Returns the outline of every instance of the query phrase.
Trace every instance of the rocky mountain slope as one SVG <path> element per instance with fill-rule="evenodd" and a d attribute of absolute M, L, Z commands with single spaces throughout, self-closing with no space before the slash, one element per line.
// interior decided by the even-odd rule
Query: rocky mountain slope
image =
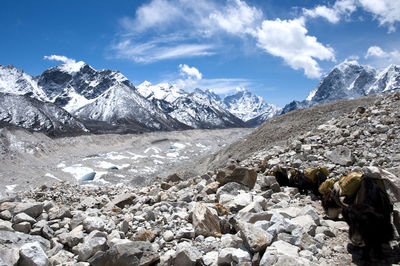
<path fill-rule="evenodd" d="M 286 113 L 293 110 L 305 108 L 319 104 L 344 99 L 352 99 L 376 93 L 387 92 L 400 89 L 400 67 L 398 66 L 392 65 L 380 72 L 372 68 L 372 67 L 359 65 L 356 61 L 346 61 L 333 68 L 333 69 L 327 76 L 323 78 L 318 86 L 313 90 L 310 93 L 306 99 L 300 102 L 298 101 L 294 101 L 290 103 L 283 108 L 282 113 Z"/>
<path fill-rule="evenodd" d="M 0 122 L 2 126 L 15 126 L 24 128 L 33 131 L 45 132 L 48 136 L 63 136 L 70 135 L 68 136 L 79 135 L 84 133 L 88 133 L 88 129 L 84 126 L 82 122 L 76 119 L 63 109 L 51 103 L 45 103 L 25 95 L 19 95 L 0 92 Z"/>
<path fill-rule="evenodd" d="M 373 95 L 354 103 L 353 108 L 327 120 L 315 119 L 313 128 L 301 129 L 291 137 L 272 148 L 260 147 L 240 162 L 227 168 L 209 171 L 183 181 L 177 173 L 162 179 L 157 179 L 149 186 L 143 187 L 107 186 L 61 183 L 51 186 L 43 186 L 0 201 L 0 253 L 4 264 L 26 263 L 31 265 L 62 264 L 120 265 L 128 262 L 134 265 L 225 265 L 229 264 L 250 265 L 358 265 L 368 263 L 361 258 L 361 250 L 349 244 L 347 223 L 340 221 L 333 221 L 325 218 L 319 201 L 313 197 L 299 194 L 297 188 L 279 186 L 274 177 L 266 174 L 271 167 L 277 164 L 302 169 L 319 165 L 328 167 L 332 178 L 338 178 L 341 174 L 356 170 L 373 171 L 377 174 L 385 168 L 393 180 L 399 180 L 399 169 L 400 93 L 391 93 L 381 96 Z M 395 264 L 400 262 L 398 239 L 383 247 L 383 259 L 373 258 L 377 264 Z M 326 104 L 308 109 L 316 113 L 320 111 L 332 111 L 332 105 Z M 283 121 L 296 113 L 299 119 L 305 110 L 298 110 L 286 115 Z M 400 206 L 395 203 L 395 215 L 399 216 Z M 245 141 L 250 141 L 255 135 L 249 135 Z M 263 125 L 264 131 L 268 131 L 267 122 Z M 341 101 L 349 106 L 352 101 Z M 252 139 L 262 143 L 264 139 Z"/>

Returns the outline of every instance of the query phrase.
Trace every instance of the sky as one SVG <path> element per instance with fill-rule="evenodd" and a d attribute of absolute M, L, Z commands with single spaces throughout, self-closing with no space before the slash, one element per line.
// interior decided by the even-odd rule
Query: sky
<path fill-rule="evenodd" d="M 356 60 L 361 64 L 383 69 L 391 64 L 400 64 L 400 0 L 337 0 L 329 1 L 293 0 L 134 0 L 105 1 L 101 0 L 0 0 L 0 65 L 11 64 L 34 76 L 39 75 L 48 68 L 67 62 L 83 61 L 97 69 L 117 69 L 136 85 L 146 80 L 152 83 L 169 82 L 189 91 L 195 88 L 210 89 L 221 95 L 231 94 L 240 89 L 246 89 L 263 97 L 267 102 L 282 106 L 293 100 L 304 100 L 308 94 L 333 67 L 344 61 Z"/>

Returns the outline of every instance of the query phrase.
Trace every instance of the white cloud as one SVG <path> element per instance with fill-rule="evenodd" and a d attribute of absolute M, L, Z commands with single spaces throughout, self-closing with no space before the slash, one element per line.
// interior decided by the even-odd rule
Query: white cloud
<path fill-rule="evenodd" d="M 307 31 L 304 18 L 289 20 L 264 20 L 262 11 L 254 6 L 250 6 L 243 0 L 212 1 L 206 0 L 154 0 L 149 3 L 141 6 L 136 12 L 134 18 L 126 18 L 120 21 L 125 29 L 124 33 L 113 47 L 117 57 L 129 59 L 138 62 L 149 63 L 172 58 L 177 58 L 212 55 L 218 52 L 224 53 L 226 49 L 226 36 L 234 36 L 244 40 L 255 40 L 258 47 L 275 56 L 282 57 L 289 66 L 297 70 L 303 69 L 307 77 L 316 78 L 322 74 L 317 60 L 334 60 L 334 50 L 321 44 L 315 37 L 307 35 Z M 337 12 L 347 12 L 351 9 L 350 0 L 340 0 L 335 12 L 325 7 L 318 7 L 313 11 L 309 11 L 309 16 L 323 16 L 333 22 L 339 19 Z M 238 45 L 234 41 L 228 45 Z"/>
<path fill-rule="evenodd" d="M 191 79 L 199 80 L 202 79 L 202 75 L 198 69 L 194 67 L 189 67 L 188 65 L 184 64 L 180 64 L 179 66 L 181 74 L 181 75 L 186 76 Z"/>
<path fill-rule="evenodd" d="M 133 43 L 129 40 L 125 40 L 120 42 L 116 45 L 113 48 L 116 53 L 116 58 L 123 58 L 130 59 L 136 62 L 145 63 L 149 63 L 162 60 L 187 57 L 185 58 L 200 56 L 206 56 L 214 54 L 213 49 L 213 45 L 205 44 L 196 44 L 186 43 L 173 45 L 169 44 L 165 44 L 159 41 L 152 41 L 145 43 Z"/>
<path fill-rule="evenodd" d="M 254 7 L 248 6 L 246 2 L 238 0 L 231 0 L 223 10 L 223 13 L 219 10 L 215 11 L 209 16 L 212 21 L 215 21 L 216 26 L 230 34 L 241 35 L 248 33 L 253 33 L 255 28 L 257 27 L 262 20 L 263 15 L 261 11 Z"/>
<path fill-rule="evenodd" d="M 56 55 L 52 55 L 50 56 L 44 56 L 44 59 L 49 60 L 56 61 L 60 61 L 67 64 L 73 64 L 77 62 L 73 59 L 69 58 L 65 56 Z"/>
<path fill-rule="evenodd" d="M 389 64 L 400 64 L 400 51 L 396 49 L 394 49 L 391 51 L 384 51 L 381 47 L 377 46 L 371 46 L 367 51 L 366 56 L 365 54 L 365 59 L 369 59 L 370 61 L 369 63 L 374 65 L 380 68 L 385 67 Z"/>
<path fill-rule="evenodd" d="M 377 57 L 381 58 L 383 57 L 387 57 L 388 54 L 382 50 L 379 46 L 373 46 L 369 48 L 365 57 L 367 59 L 371 57 Z"/>
<path fill-rule="evenodd" d="M 317 6 L 316 8 L 312 9 L 304 9 L 304 14 L 309 17 L 314 18 L 318 17 L 322 17 L 328 20 L 329 22 L 334 23 L 338 23 L 340 20 L 340 15 L 338 11 L 337 13 L 337 10 L 323 6 Z"/>
<path fill-rule="evenodd" d="M 272 55 L 282 57 L 286 63 L 296 70 L 300 69 L 304 69 L 305 75 L 310 78 L 319 78 L 321 75 L 321 70 L 316 60 L 314 59 L 325 60 L 335 60 L 333 49 L 325 46 L 318 42 L 316 37 L 307 35 L 307 30 L 305 27 L 303 19 L 289 20 L 283 20 L 278 19 L 274 20 L 264 20 L 260 29 L 259 27 L 256 37 L 258 42 L 257 45 Z"/>
<path fill-rule="evenodd" d="M 366 10 L 370 12 L 374 15 L 381 25 L 387 25 L 390 33 L 396 31 L 395 24 L 400 22 L 400 0 L 359 0 L 361 6 Z"/>

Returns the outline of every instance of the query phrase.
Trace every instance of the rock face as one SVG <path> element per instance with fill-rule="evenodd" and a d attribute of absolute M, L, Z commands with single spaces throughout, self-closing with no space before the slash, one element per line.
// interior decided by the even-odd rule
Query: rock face
<path fill-rule="evenodd" d="M 0 200 L 0 262 L 7 264 L 49 265 L 49 263 L 71 265 L 152 265 L 224 265 L 229 264 L 250 265 L 351 265 L 353 256 L 348 252 L 348 226 L 344 222 L 326 220 L 319 201 L 312 196 L 299 194 L 296 188 L 275 186 L 275 177 L 265 176 L 272 166 L 267 163 L 276 160 L 288 167 L 295 165 L 301 169 L 322 165 L 328 167 L 333 179 L 359 168 L 373 177 L 384 176 L 397 187 L 399 179 L 397 175 L 400 158 L 397 153 L 400 147 L 399 139 L 394 137 L 400 130 L 400 93 L 391 93 L 379 99 L 373 106 L 360 108 L 320 126 L 276 148 L 256 153 L 250 158 L 230 167 L 187 179 L 171 176 L 169 186 L 161 188 L 165 180 L 156 179 L 145 188 L 116 185 L 89 186 L 62 182 L 22 192 L 12 201 Z M 353 159 L 350 165 L 329 158 L 327 152 L 339 147 L 351 150 Z M 385 250 L 386 263 L 399 263 L 396 249 Z M 399 206 L 395 203 L 394 224 L 399 227 Z M 391 200 L 398 202 L 396 189 L 392 191 Z M 25 224 L 23 233 L 14 229 Z M 383 125 L 391 125 L 387 131 Z"/>
<path fill-rule="evenodd" d="M 398 66 L 392 65 L 380 72 L 368 66 L 361 66 L 355 61 L 345 61 L 337 66 L 325 77 L 321 81 L 317 87 L 311 91 L 307 98 L 303 101 L 294 101 L 285 106 L 282 111 L 282 114 L 298 109 L 306 108 L 312 106 L 323 103 L 336 101 L 343 99 L 351 99 L 375 93 L 389 92 L 400 89 L 400 67 Z"/>
<path fill-rule="evenodd" d="M 44 102 L 24 95 L 18 95 L 0 92 L 0 126 L 18 126 L 33 131 L 45 132 L 47 135 L 54 136 L 76 135 L 88 132 L 83 123 L 75 118 L 65 110 L 51 103 Z"/>

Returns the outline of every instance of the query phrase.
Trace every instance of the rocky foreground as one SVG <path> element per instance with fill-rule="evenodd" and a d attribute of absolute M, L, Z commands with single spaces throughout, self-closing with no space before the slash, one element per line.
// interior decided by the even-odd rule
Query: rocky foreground
<path fill-rule="evenodd" d="M 266 175 L 269 169 L 277 164 L 287 167 L 303 168 L 323 165 L 329 168 L 332 177 L 338 177 L 359 167 L 372 166 L 384 169 L 399 177 L 400 147 L 399 137 L 400 121 L 400 93 L 392 93 L 378 99 L 373 106 L 360 107 L 344 116 L 333 120 L 289 141 L 286 145 L 259 152 L 252 157 L 235 165 L 183 181 L 178 175 L 172 175 L 163 180 L 157 180 L 149 187 L 103 186 L 62 182 L 52 186 L 45 186 L 0 200 L 0 265 L 273 265 L 348 265 L 359 260 L 359 250 L 349 245 L 347 224 L 342 221 L 332 221 L 325 218 L 319 201 L 314 197 L 299 194 L 297 188 L 280 187 L 273 176 Z M 385 263 L 400 263 L 398 239 L 384 247 Z M 399 217 L 399 207 L 395 205 L 395 216 Z"/>

